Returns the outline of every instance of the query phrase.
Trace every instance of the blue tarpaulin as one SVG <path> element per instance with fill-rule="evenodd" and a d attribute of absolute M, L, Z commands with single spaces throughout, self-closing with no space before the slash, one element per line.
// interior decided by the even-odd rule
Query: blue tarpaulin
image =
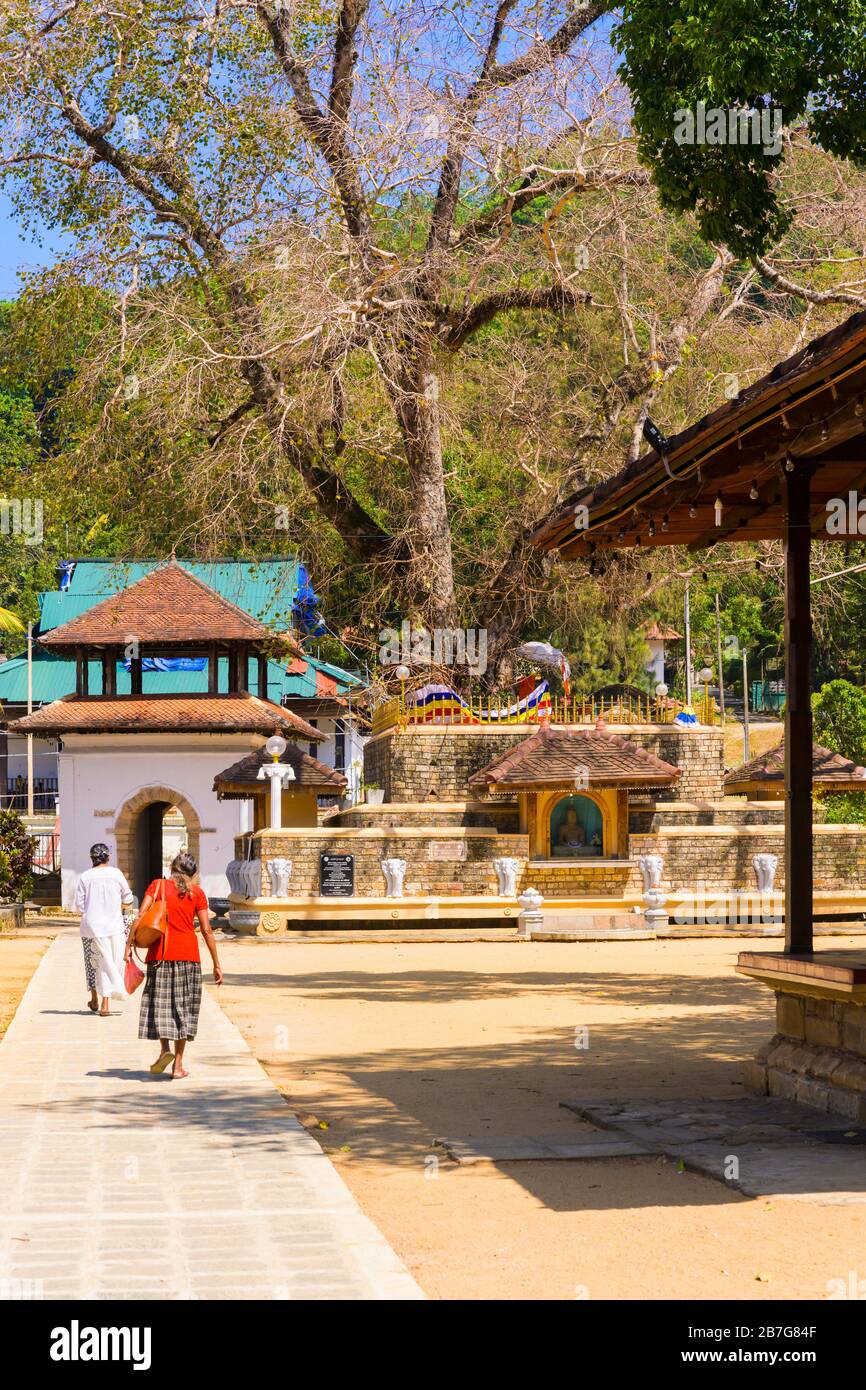
<path fill-rule="evenodd" d="M 299 631 L 307 635 L 318 636 L 327 631 L 326 626 L 318 610 L 318 597 L 315 593 L 305 566 L 299 564 L 297 570 L 297 589 L 292 605 L 292 614 L 295 625 Z"/>
<path fill-rule="evenodd" d="M 145 657 L 142 661 L 142 671 L 203 671 L 207 664 L 207 658 L 165 658 Z M 131 660 L 127 660 L 122 663 L 128 672 L 131 668 Z"/>

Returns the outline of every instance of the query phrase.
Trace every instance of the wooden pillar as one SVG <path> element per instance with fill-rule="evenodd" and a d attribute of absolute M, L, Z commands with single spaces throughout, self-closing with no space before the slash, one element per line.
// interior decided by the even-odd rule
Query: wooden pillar
<path fill-rule="evenodd" d="M 208 692 L 211 696 L 217 694 L 219 689 L 219 658 L 217 644 L 212 642 L 208 649 Z"/>
<path fill-rule="evenodd" d="M 116 695 L 116 653 L 112 648 L 103 649 L 102 662 L 102 695 L 112 697 Z"/>
<path fill-rule="evenodd" d="M 238 671 L 239 666 L 238 659 L 238 649 L 236 644 L 232 644 L 228 650 L 228 692 L 235 693 L 239 690 Z"/>
<path fill-rule="evenodd" d="M 260 653 L 258 656 L 257 669 L 258 667 L 257 684 L 257 692 L 260 698 L 264 699 L 268 699 L 268 688 L 267 681 L 268 661 L 266 656 Z"/>
<path fill-rule="evenodd" d="M 786 689 L 785 750 L 785 954 L 809 953 L 813 948 L 812 775 L 812 720 L 810 674 L 811 624 L 810 601 L 810 480 L 808 464 L 796 462 L 792 472 L 784 472 L 785 531 L 784 538 L 785 581 L 785 667 Z"/>
<path fill-rule="evenodd" d="M 139 655 L 131 657 L 130 670 L 130 689 L 132 695 L 141 695 L 143 691 L 142 657 Z"/>
<path fill-rule="evenodd" d="M 88 650 L 84 647 L 77 647 L 76 652 L 76 696 L 81 697 L 87 697 L 89 693 L 89 681 Z"/>

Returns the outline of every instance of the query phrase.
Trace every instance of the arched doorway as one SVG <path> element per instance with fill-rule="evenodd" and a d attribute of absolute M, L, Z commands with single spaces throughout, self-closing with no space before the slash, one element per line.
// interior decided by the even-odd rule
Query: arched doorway
<path fill-rule="evenodd" d="M 604 828 L 601 808 L 590 796 L 575 794 L 561 798 L 552 808 L 550 818 L 550 838 L 551 854 L 555 857 L 577 857 L 602 855 L 604 846 Z"/>
<path fill-rule="evenodd" d="M 133 891 L 140 901 L 148 884 L 164 873 L 167 863 L 180 848 L 186 847 L 198 861 L 200 857 L 200 820 L 190 802 L 173 789 L 161 785 L 142 789 L 126 802 L 118 815 L 115 828 L 119 866 L 126 875 Z"/>

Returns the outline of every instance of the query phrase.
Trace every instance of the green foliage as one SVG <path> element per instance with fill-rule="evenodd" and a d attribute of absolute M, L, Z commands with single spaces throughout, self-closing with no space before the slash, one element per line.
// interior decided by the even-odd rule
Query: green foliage
<path fill-rule="evenodd" d="M 624 57 L 623 74 L 633 96 L 640 157 L 651 167 L 663 205 L 679 212 L 693 210 L 706 241 L 726 244 L 745 257 L 764 252 L 790 226 L 791 214 L 774 179 L 785 150 L 769 154 L 761 144 L 688 144 L 675 141 L 677 111 L 695 111 L 699 101 L 709 108 L 781 108 L 785 126 L 803 125 L 820 147 L 838 156 L 863 161 L 866 156 L 866 5 L 860 0 L 773 0 L 768 5 L 742 0 L 627 0 L 614 40 Z"/>
<path fill-rule="evenodd" d="M 866 823 L 866 793 L 852 792 L 854 793 L 824 793 L 816 797 L 824 807 L 824 822 L 831 824 L 853 824 Z"/>
<path fill-rule="evenodd" d="M 0 811 L 0 901 L 7 902 L 19 901 L 29 895 L 32 890 L 31 860 L 33 843 L 22 820 L 13 810 Z"/>
<path fill-rule="evenodd" d="M 837 679 L 825 684 L 812 700 L 813 712 L 813 730 L 815 742 L 860 764 L 866 764 L 866 691 L 844 680 Z"/>

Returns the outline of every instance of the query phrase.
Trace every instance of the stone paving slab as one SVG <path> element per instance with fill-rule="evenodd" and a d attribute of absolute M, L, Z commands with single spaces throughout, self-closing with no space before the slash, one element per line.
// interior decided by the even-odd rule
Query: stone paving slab
<path fill-rule="evenodd" d="M 445 1148 L 451 1158 L 462 1166 L 483 1162 L 573 1160 L 645 1155 L 657 1153 L 656 1149 L 648 1149 L 632 1140 L 609 1134 L 600 1134 L 579 1140 L 567 1140 L 561 1132 L 550 1136 L 485 1136 L 478 1138 L 442 1138 L 435 1141 L 436 1145 Z"/>
<path fill-rule="evenodd" d="M 750 1197 L 781 1196 L 828 1205 L 866 1204 L 866 1148 L 857 1141 L 861 1131 L 848 1120 L 783 1100 L 756 1096 L 729 1100 L 691 1100 L 673 1099 L 628 1101 L 570 1100 L 561 1104 L 584 1120 L 646 1146 L 654 1152 L 665 1155 Z"/>
<path fill-rule="evenodd" d="M 0 1047 L 0 1170 L 4 1174 L 0 1224 L 0 1296 L 17 1296 L 23 1281 L 34 1281 L 45 1298 L 421 1300 L 424 1294 L 375 1226 L 365 1215 L 321 1148 L 292 1114 L 234 1025 L 205 991 L 198 1038 L 186 1049 L 190 1077 L 179 1083 L 147 1072 L 157 1046 L 137 1039 L 138 998 L 113 1005 L 119 1013 L 105 1020 L 87 1011 L 79 938 L 62 935 L 44 955 Z"/>

